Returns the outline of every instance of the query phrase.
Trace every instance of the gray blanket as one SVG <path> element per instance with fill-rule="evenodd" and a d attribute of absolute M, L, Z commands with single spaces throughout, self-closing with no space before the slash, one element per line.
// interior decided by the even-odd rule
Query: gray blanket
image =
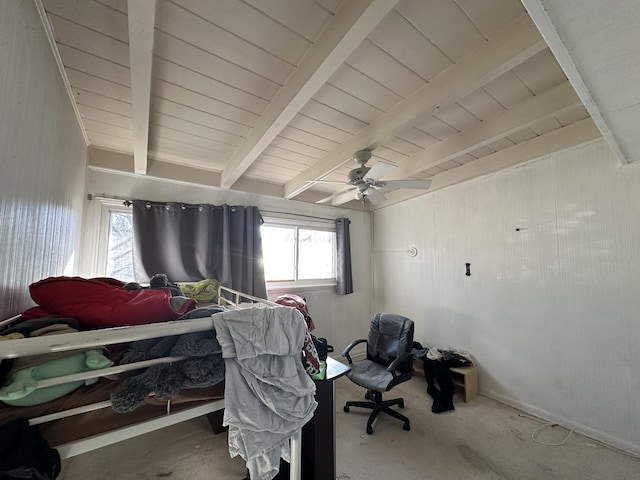
<path fill-rule="evenodd" d="M 182 356 L 190 358 L 171 364 L 156 364 L 139 373 L 125 379 L 111 394 L 112 407 L 116 412 L 123 413 L 130 412 L 142 405 L 148 396 L 153 392 L 158 400 L 170 400 L 176 397 L 182 390 L 192 388 L 207 388 L 223 381 L 225 376 L 224 364 L 215 331 L 197 332 L 174 336 L 146 339 L 131 343 L 119 364 L 126 364 L 168 356 Z M 201 315 L 205 315 L 209 312 L 204 311 Z"/>
<path fill-rule="evenodd" d="M 218 341 L 222 348 L 226 371 L 224 425 L 228 425 L 229 452 L 232 457 L 239 455 L 246 461 L 251 478 L 271 480 L 278 474 L 280 457 L 290 462 L 290 450 L 289 441 L 292 435 L 312 417 L 317 405 L 314 396 L 316 387 L 302 365 L 302 352 L 306 326 L 304 318 L 300 312 L 290 307 L 271 307 L 246 309 L 215 314 L 213 319 Z"/>

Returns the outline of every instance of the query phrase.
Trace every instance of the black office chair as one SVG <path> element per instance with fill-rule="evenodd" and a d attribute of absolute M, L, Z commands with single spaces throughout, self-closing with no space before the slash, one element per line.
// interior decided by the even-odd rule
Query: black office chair
<path fill-rule="evenodd" d="M 371 323 L 368 339 L 357 340 L 348 345 L 342 353 L 351 366 L 351 371 L 346 374 L 356 384 L 367 389 L 365 397 L 368 401 L 347 401 L 344 407 L 344 412 L 349 412 L 350 407 L 359 407 L 373 409 L 367 422 L 367 434 L 373 434 L 372 426 L 379 413 L 383 412 L 403 421 L 404 430 L 410 430 L 410 423 L 407 417 L 389 407 L 396 405 L 404 409 L 404 400 L 400 398 L 389 400 L 382 400 L 382 393 L 390 390 L 395 386 L 410 379 L 412 375 L 412 355 L 414 328 L 414 322 L 404 316 L 388 313 L 377 313 Z M 353 362 L 349 353 L 355 346 L 367 341 L 367 354 L 366 359 Z"/>

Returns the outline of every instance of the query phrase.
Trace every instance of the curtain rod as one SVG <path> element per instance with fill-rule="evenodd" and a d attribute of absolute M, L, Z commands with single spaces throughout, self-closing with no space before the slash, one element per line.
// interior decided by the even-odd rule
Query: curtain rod
<path fill-rule="evenodd" d="M 117 196 L 105 194 L 96 194 L 88 193 L 86 197 L 90 201 L 96 199 L 117 200 L 124 202 L 129 202 L 130 200 L 129 199 Z"/>
<path fill-rule="evenodd" d="M 293 216 L 333 222 L 337 219 L 331 218 L 309 215 L 288 212 L 264 210 L 260 209 L 261 214 L 289 215 Z M 104 199 L 122 201 L 123 204 L 128 207 L 132 205 L 132 200 L 127 198 L 105 194 L 92 194 L 87 194 L 87 199 L 90 200 L 102 198 Z M 169 202 L 149 202 L 153 205 L 160 205 Z M 173 203 L 185 203 L 183 202 L 170 202 Z M 199 205 L 197 204 L 185 204 L 186 205 Z"/>
<path fill-rule="evenodd" d="M 301 214 L 288 212 L 274 211 L 264 210 L 260 210 L 260 213 L 267 215 L 271 214 L 280 215 L 289 215 L 297 217 L 301 217 L 332 222 L 336 220 L 335 218 L 330 218 Z"/>
<path fill-rule="evenodd" d="M 194 204 L 190 203 L 175 201 L 157 201 L 159 202 L 144 200 L 150 208 L 151 205 L 155 207 L 162 206 L 166 206 L 167 203 L 181 204 L 183 208 L 193 208 L 202 209 L 202 207 L 205 203 L 203 202 Z M 116 196 L 112 196 L 104 194 L 87 194 L 87 200 L 102 199 L 120 201 L 126 206 L 129 207 L 133 205 L 133 200 L 121 197 Z M 229 205 L 232 207 L 237 207 L 237 205 Z"/>

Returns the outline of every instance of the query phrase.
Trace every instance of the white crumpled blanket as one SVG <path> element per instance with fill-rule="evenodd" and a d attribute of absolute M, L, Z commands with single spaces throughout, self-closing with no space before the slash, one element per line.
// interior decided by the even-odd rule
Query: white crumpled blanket
<path fill-rule="evenodd" d="M 251 478 L 270 480 L 278 474 L 280 458 L 290 461 L 290 437 L 312 417 L 317 405 L 314 398 L 315 385 L 304 369 L 301 359 L 306 324 L 301 313 L 288 306 L 252 308 L 218 313 L 212 316 L 218 341 L 221 345 L 225 364 L 225 406 L 224 425 L 228 425 L 229 452 L 232 457 L 240 455 L 246 462 Z"/>

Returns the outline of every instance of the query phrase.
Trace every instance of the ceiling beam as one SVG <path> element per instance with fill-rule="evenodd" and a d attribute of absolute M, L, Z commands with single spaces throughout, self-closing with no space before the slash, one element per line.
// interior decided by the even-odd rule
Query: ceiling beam
<path fill-rule="evenodd" d="M 393 172 L 384 176 L 384 180 L 393 180 L 404 179 L 439 165 L 497 140 L 504 138 L 513 133 L 535 123 L 555 116 L 581 106 L 582 104 L 569 83 L 566 81 L 551 88 L 536 96 L 525 99 L 508 109 L 466 130 L 411 155 L 396 163 L 397 169 Z M 354 192 L 335 197 L 330 203 L 334 206 L 339 206 L 354 199 Z"/>
<path fill-rule="evenodd" d="M 337 168 L 350 158 L 355 151 L 367 148 L 372 149 L 381 145 L 403 130 L 413 125 L 419 119 L 439 109 L 443 109 L 502 75 L 546 48 L 546 44 L 527 15 L 523 14 L 499 33 L 487 41 L 394 107 L 354 135 L 312 166 L 285 184 L 285 198 L 292 198 L 312 186 L 305 181 L 321 178 Z"/>
<path fill-rule="evenodd" d="M 398 170 L 385 177 L 385 180 L 403 179 L 424 171 L 491 143 L 532 125 L 581 106 L 582 104 L 569 83 L 566 81 L 549 89 L 538 95 L 524 100 L 505 111 L 455 135 L 411 155 L 397 163 Z"/>
<path fill-rule="evenodd" d="M 345 2 L 324 30 L 317 42 L 311 47 L 300 64 L 294 71 L 264 112 L 222 173 L 221 187 L 230 188 L 242 175 L 302 108 L 336 71 L 394 6 L 398 0 L 350 0 Z"/>
<path fill-rule="evenodd" d="M 86 146 L 89 147 L 91 144 L 78 106 L 67 75 L 56 41 L 54 32 L 42 0 L 35 0 L 35 4 L 46 34 L 47 39 L 52 51 L 53 55 L 62 78 L 63 83 L 68 95 L 82 134 Z"/>
<path fill-rule="evenodd" d="M 134 173 L 145 175 L 147 171 L 148 156 L 149 122 L 153 47 L 156 9 L 156 0 L 128 0 L 128 19 L 131 86 L 134 163 Z"/>
<path fill-rule="evenodd" d="M 623 152 L 620 145 L 612 131 L 600 108 L 594 99 L 571 55 L 560 36 L 553 21 L 550 17 L 548 11 L 543 4 L 543 0 L 522 0 L 523 5 L 536 25 L 563 71 L 573 86 L 593 120 L 600 130 L 609 147 L 621 164 L 629 163 L 629 159 Z M 591 2 L 591 13 L 597 15 L 604 29 L 608 28 L 617 35 L 620 33 L 620 38 L 625 38 L 623 33 L 617 31 L 623 28 L 621 24 L 612 22 L 610 18 L 605 18 L 601 16 L 595 7 L 599 2 Z M 601 7 L 603 11 L 617 8 L 603 3 Z M 585 17 L 574 18 L 572 14 L 572 21 L 579 25 Z M 604 40 L 605 36 L 600 30 L 599 34 Z M 581 52 L 574 52 L 575 56 Z M 567 32 L 571 29 L 565 28 Z"/>
<path fill-rule="evenodd" d="M 432 184 L 428 192 L 420 192 L 405 190 L 397 190 L 386 195 L 388 200 L 373 209 L 378 209 L 457 184 L 519 165 L 596 139 L 601 138 L 601 134 L 595 124 L 589 117 L 577 122 L 487 156 L 439 174 L 432 178 Z"/>

